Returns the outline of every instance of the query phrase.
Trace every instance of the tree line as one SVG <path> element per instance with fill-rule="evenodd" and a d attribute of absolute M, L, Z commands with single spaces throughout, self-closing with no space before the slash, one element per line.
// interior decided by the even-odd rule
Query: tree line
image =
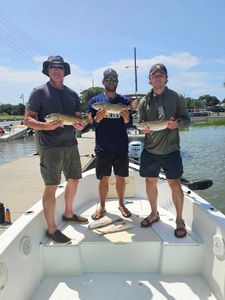
<path fill-rule="evenodd" d="M 225 97 L 222 102 L 217 99 L 217 97 L 209 95 L 204 95 L 202 96 L 201 96 L 197 99 L 189 97 L 185 97 L 187 104 L 188 109 L 203 108 L 201 109 L 208 108 L 224 103 L 225 105 Z M 85 112 L 88 110 L 88 101 L 94 96 L 104 91 L 104 89 L 100 87 L 92 87 L 82 91 L 80 94 L 80 98 L 82 105 L 82 111 Z M 0 104 L 0 114 L 15 115 L 24 115 L 25 108 L 25 104 L 20 103 L 16 105 L 8 104 Z"/>

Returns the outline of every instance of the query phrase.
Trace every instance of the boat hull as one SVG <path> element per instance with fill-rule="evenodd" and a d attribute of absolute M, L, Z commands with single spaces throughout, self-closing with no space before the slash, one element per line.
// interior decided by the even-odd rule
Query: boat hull
<path fill-rule="evenodd" d="M 185 195 L 184 208 L 184 217 L 188 230 L 188 236 L 182 240 L 174 237 L 175 219 L 175 213 L 169 186 L 162 173 L 158 183 L 159 193 L 158 206 L 159 204 L 160 221 L 156 223 L 150 228 L 141 229 L 140 224 L 141 219 L 149 214 L 150 209 L 145 190 L 145 180 L 139 176 L 138 167 L 130 163 L 130 175 L 126 181 L 126 204 L 132 213 L 130 221 L 134 224 L 134 228 L 111 234 L 102 235 L 88 229 L 88 225 L 71 224 L 62 221 L 62 216 L 64 209 L 64 199 L 65 183 L 57 189 L 56 220 L 59 228 L 73 239 L 72 245 L 58 245 L 53 243 L 46 238 L 46 227 L 41 200 L 30 209 L 30 213 L 25 214 L 6 230 L 0 237 L 0 267 L 4 270 L 5 278 L 0 277 L 1 296 L 5 299 L 43 299 L 43 293 L 53 296 L 60 288 L 56 286 L 55 276 L 58 276 L 58 283 L 62 280 L 69 282 L 68 276 L 72 276 L 77 284 L 89 279 L 96 283 L 98 279 L 108 277 L 113 282 L 121 272 L 121 280 L 133 279 L 137 283 L 136 287 L 131 285 L 127 292 L 130 297 L 138 291 L 138 282 L 144 277 L 150 286 L 152 273 L 152 280 L 167 280 L 168 290 L 164 287 L 158 290 L 162 298 L 169 294 L 170 281 L 174 283 L 184 280 L 190 290 L 194 291 L 196 298 L 203 299 L 200 294 L 187 280 L 191 277 L 193 282 L 200 282 L 213 295 L 211 299 L 224 299 L 225 271 L 225 262 L 224 251 L 218 251 L 217 246 L 220 241 L 225 239 L 225 216 L 186 186 L 182 187 Z M 87 217 L 91 222 L 91 216 L 99 199 L 98 192 L 98 182 L 95 176 L 95 170 L 91 169 L 83 173 L 83 178 L 80 182 L 74 207 L 74 211 Z M 106 206 L 108 214 L 119 214 L 115 188 L 115 179 L 113 175 L 110 179 L 110 188 Z M 73 286 L 76 292 L 80 291 L 81 286 Z M 48 284 L 50 279 L 54 282 L 53 286 Z M 105 299 L 104 293 L 97 299 Z M 126 299 L 124 293 L 123 298 L 118 296 L 117 299 Z M 81 297 L 67 299 L 86 299 Z M 124 288 L 119 288 L 125 293 Z M 150 291 L 154 292 L 153 286 Z M 110 285 L 106 285 L 110 290 Z"/>

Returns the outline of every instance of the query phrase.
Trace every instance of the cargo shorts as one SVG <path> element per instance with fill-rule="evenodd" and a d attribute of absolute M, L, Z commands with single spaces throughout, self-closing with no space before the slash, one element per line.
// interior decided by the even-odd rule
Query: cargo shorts
<path fill-rule="evenodd" d="M 61 177 L 62 171 L 67 181 L 69 179 L 80 179 L 82 176 L 81 164 L 80 157 L 77 145 L 72 146 L 61 147 L 47 148 L 40 148 L 40 168 L 42 177 L 44 181 L 45 185 L 59 185 L 61 181 Z"/>

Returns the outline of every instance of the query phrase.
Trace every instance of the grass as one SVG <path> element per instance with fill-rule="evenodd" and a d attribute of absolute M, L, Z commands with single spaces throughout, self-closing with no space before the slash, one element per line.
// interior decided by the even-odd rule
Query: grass
<path fill-rule="evenodd" d="M 7 121 L 8 119 L 13 120 L 21 119 L 25 116 L 21 115 L 10 115 L 0 114 L 0 119 L 3 119 Z"/>
<path fill-rule="evenodd" d="M 225 119 L 211 119 L 211 120 L 199 122 L 193 122 L 192 121 L 191 126 L 195 127 L 202 126 L 224 126 L 225 124 Z"/>

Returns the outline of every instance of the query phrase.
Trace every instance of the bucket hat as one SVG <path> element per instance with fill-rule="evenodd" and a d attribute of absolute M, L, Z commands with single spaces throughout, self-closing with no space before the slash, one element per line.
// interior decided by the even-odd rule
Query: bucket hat
<path fill-rule="evenodd" d="M 69 74 L 71 73 L 70 66 L 67 62 L 64 62 L 64 60 L 61 56 L 57 55 L 58 56 L 49 56 L 47 60 L 43 62 L 43 66 L 42 73 L 48 76 L 49 76 L 48 72 L 48 68 L 50 64 L 54 64 L 63 65 L 64 67 L 64 73 L 65 71 L 64 76 L 70 75 Z"/>

